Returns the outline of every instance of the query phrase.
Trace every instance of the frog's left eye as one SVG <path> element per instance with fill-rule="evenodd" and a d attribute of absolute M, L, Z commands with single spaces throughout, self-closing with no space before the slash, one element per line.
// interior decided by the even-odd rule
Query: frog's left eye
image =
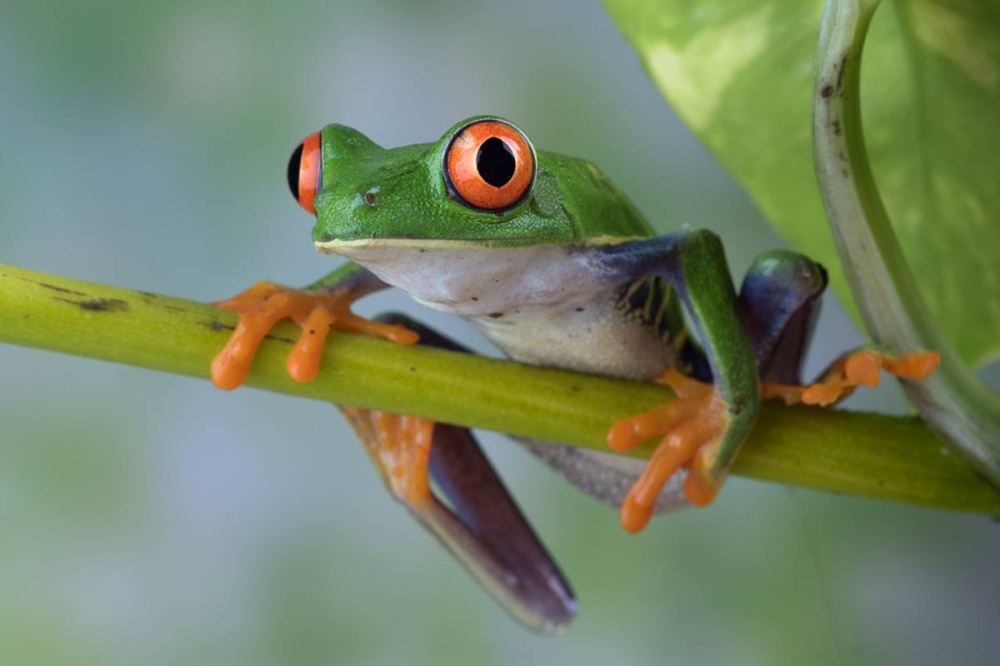
<path fill-rule="evenodd" d="M 445 179 L 451 196 L 462 203 L 476 209 L 499 212 L 514 206 L 521 202 L 531 189 L 535 170 L 535 156 L 529 141 L 518 129 L 505 122 L 497 120 L 481 120 L 473 122 L 456 132 L 445 153 L 444 160 Z"/>
<path fill-rule="evenodd" d="M 287 170 L 287 176 L 289 187 L 293 195 L 300 205 L 308 212 L 315 215 L 314 199 L 322 181 L 322 167 L 321 132 L 316 132 L 308 137 L 296 147 L 290 158 Z"/>

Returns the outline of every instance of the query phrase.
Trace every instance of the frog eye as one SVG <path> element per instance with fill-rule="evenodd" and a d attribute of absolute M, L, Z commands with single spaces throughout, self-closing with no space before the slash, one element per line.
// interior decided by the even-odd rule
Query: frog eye
<path fill-rule="evenodd" d="M 472 122 L 455 133 L 445 152 L 444 168 L 449 194 L 459 202 L 476 209 L 499 212 L 510 208 L 521 202 L 530 190 L 535 173 L 535 156 L 530 143 L 518 129 L 505 122 L 497 120 L 480 120 Z"/>
<path fill-rule="evenodd" d="M 315 215 L 314 199 L 322 180 L 322 169 L 321 132 L 316 132 L 308 137 L 296 147 L 291 156 L 288 164 L 287 173 L 288 185 L 293 195 L 300 205 L 308 212 Z"/>

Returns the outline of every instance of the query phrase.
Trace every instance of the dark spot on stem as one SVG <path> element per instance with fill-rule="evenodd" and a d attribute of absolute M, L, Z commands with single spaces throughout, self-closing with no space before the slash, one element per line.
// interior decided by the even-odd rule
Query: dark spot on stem
<path fill-rule="evenodd" d="M 235 330 L 235 326 L 224 324 L 216 320 L 201 321 L 200 324 L 207 327 L 213 331 L 217 332 L 225 330 L 231 331 Z"/>
<path fill-rule="evenodd" d="M 40 282 L 36 282 L 38 286 L 61 293 L 71 294 L 79 296 L 87 296 L 87 294 L 85 293 L 54 285 L 46 283 Z"/>
<path fill-rule="evenodd" d="M 846 53 L 842 58 L 839 67 L 838 75 L 836 85 L 838 89 L 842 88 L 848 56 Z"/>
<path fill-rule="evenodd" d="M 489 313 L 488 316 L 495 319 L 500 318 L 504 316 L 504 313 L 500 312 L 492 312 L 494 313 Z"/>
<path fill-rule="evenodd" d="M 81 301 L 78 301 L 69 299 L 57 298 L 57 300 L 73 304 L 84 310 L 95 312 L 107 312 L 126 311 L 130 308 L 129 304 L 125 301 L 118 299 L 99 298 Z"/>
<path fill-rule="evenodd" d="M 834 88 L 831 84 L 826 84 L 821 90 L 821 96 L 824 98 L 828 98 L 832 96 L 834 92 Z"/>

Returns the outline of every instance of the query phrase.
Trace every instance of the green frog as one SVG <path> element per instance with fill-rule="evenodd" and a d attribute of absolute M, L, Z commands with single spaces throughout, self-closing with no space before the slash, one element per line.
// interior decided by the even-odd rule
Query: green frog
<path fill-rule="evenodd" d="M 881 369 L 914 381 L 927 376 L 939 362 L 932 351 L 897 356 L 866 348 L 842 355 L 812 384 L 802 385 L 799 374 L 828 278 L 823 267 L 803 255 L 779 249 L 756 258 L 737 293 L 718 236 L 692 227 L 659 237 L 620 190 L 591 162 L 536 150 L 518 126 L 500 118 L 482 115 L 458 122 L 434 142 L 385 150 L 353 128 L 332 124 L 306 138 L 294 151 L 288 166 L 288 183 L 298 203 L 316 218 L 312 239 L 319 251 L 348 258 L 349 263 L 302 290 L 261 282 L 219 306 L 240 312 L 239 325 L 212 365 L 213 382 L 222 389 L 234 389 L 246 379 L 258 344 L 277 321 L 290 317 L 304 332 L 288 359 L 289 374 L 300 382 L 315 377 L 328 330 L 338 330 L 381 337 L 404 345 L 420 342 L 455 349 L 458 345 L 401 314 L 366 321 L 349 311 L 355 300 L 388 287 L 399 287 L 424 306 L 464 318 L 511 358 L 519 361 L 669 385 L 678 398 L 657 409 L 619 421 L 608 432 L 608 453 L 526 440 L 524 445 L 589 494 L 618 507 L 626 531 L 639 533 L 658 509 L 711 503 L 752 427 L 762 399 L 779 398 L 788 403 L 834 404 L 862 384 L 877 384 Z M 418 418 L 344 406 L 343 410 L 389 488 L 511 614 L 535 630 L 552 631 L 568 625 L 577 608 L 569 585 L 467 430 Z M 660 441 L 648 463 L 615 454 L 654 438 Z"/>

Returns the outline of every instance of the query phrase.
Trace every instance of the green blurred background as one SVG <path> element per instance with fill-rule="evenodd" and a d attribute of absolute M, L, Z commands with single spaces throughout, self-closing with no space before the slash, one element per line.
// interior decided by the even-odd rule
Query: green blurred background
<path fill-rule="evenodd" d="M 637 539 L 620 530 L 616 514 L 576 491 L 502 437 L 486 436 L 490 452 L 574 584 L 582 606 L 577 623 L 559 639 L 535 637 L 510 621 L 387 495 L 338 415 L 330 406 L 249 390 L 224 395 L 203 382 L 3 345 L 0 355 L 0 664 L 494 664 L 560 661 L 577 664 L 834 664 L 995 663 L 1000 650 L 1000 526 L 981 516 L 958 515 L 733 479 L 714 507 L 659 519 Z M 267 2 L 6 1 L 0 9 L 0 262 L 205 301 L 233 294 L 261 277 L 303 285 L 331 268 L 309 243 L 310 218 L 291 201 L 284 179 L 285 159 L 300 139 L 331 120 L 357 127 L 385 146 L 432 140 L 454 122 L 473 113 L 497 113 L 516 121 L 540 147 L 596 160 L 662 230 L 687 221 L 723 234 L 735 273 L 741 273 L 755 253 L 780 243 L 742 193 L 680 124 L 646 79 L 637 60 L 596 2 Z M 862 340 L 830 301 L 811 368 Z M 488 353 L 467 328 L 414 307 L 399 295 L 384 295 L 360 310 L 406 309 Z M 903 409 L 893 387 L 855 399 L 853 407 Z"/>

